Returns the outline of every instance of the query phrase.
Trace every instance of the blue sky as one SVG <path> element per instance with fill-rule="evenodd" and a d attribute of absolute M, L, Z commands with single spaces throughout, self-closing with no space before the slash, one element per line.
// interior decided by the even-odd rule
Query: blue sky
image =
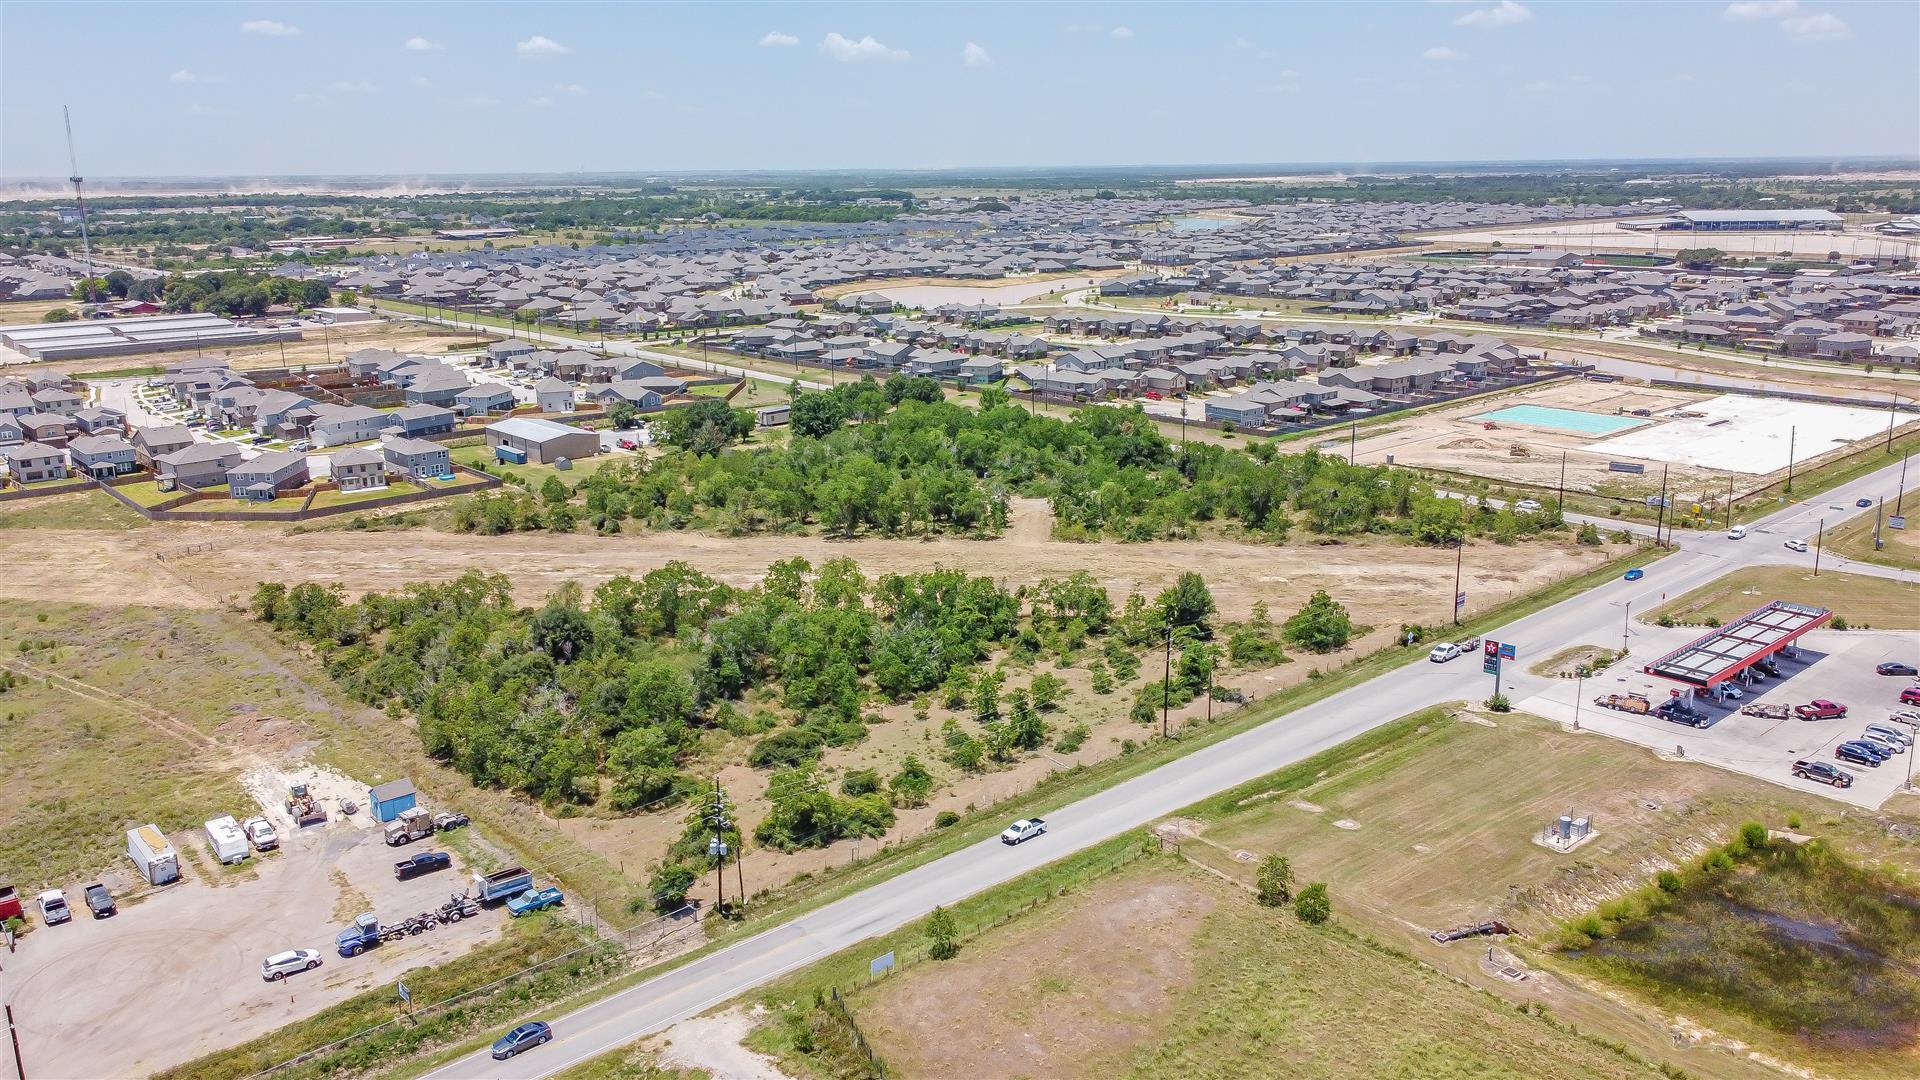
<path fill-rule="evenodd" d="M 8 3 L 0 13 L 0 176 L 65 175 L 60 105 L 73 106 L 83 170 L 90 176 L 602 171 L 1666 157 L 1920 155 L 1920 4 L 1759 0 L 1731 3 L 1523 3 L 1512 0 L 1346 4 L 348 4 Z"/>

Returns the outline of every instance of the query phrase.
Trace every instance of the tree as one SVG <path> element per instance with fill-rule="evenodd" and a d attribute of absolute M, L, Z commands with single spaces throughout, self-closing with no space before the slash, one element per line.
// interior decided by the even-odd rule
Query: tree
<path fill-rule="evenodd" d="M 1286 640 L 1312 652 L 1325 653 L 1344 647 L 1353 636 L 1353 627 L 1347 610 L 1323 590 L 1315 592 L 1303 608 L 1283 625 L 1283 634 Z"/>
<path fill-rule="evenodd" d="M 50 310 L 43 314 L 41 321 L 45 323 L 62 323 L 75 320 L 78 316 L 68 308 L 58 307 Z"/>
<path fill-rule="evenodd" d="M 794 435 L 812 438 L 823 438 L 840 429 L 847 420 L 842 397 L 832 393 L 799 391 L 790 401 L 789 426 Z M 797 388 L 799 383 L 790 384 Z"/>
<path fill-rule="evenodd" d="M 616 430 L 629 430 L 635 426 L 638 416 L 638 409 L 631 402 L 624 400 L 616 400 L 607 408 L 607 419 Z"/>
<path fill-rule="evenodd" d="M 661 863 L 649 878 L 648 886 L 652 905 L 657 912 L 664 914 L 673 912 L 685 905 L 687 895 L 697 878 L 696 871 L 686 863 Z"/>
<path fill-rule="evenodd" d="M 1164 627 L 1175 629 L 1192 626 L 1202 637 L 1211 635 L 1210 619 L 1217 609 L 1203 577 L 1196 572 L 1187 572 L 1180 575 L 1174 586 L 1161 593 L 1156 601 Z"/>
<path fill-rule="evenodd" d="M 1328 921 L 1332 915 L 1330 900 L 1325 883 L 1316 882 L 1309 885 L 1294 898 L 1295 915 L 1303 922 L 1313 925 L 1319 925 Z"/>
<path fill-rule="evenodd" d="M 1263 906 L 1276 907 L 1282 906 L 1293 900 L 1294 875 L 1288 859 L 1284 855 L 1273 854 L 1266 857 L 1257 874 L 1257 900 Z"/>
<path fill-rule="evenodd" d="M 929 917 L 927 927 L 929 942 L 929 954 L 933 959 L 944 960 L 954 957 L 958 951 L 958 928 L 952 916 L 942 906 L 936 906 Z"/>
<path fill-rule="evenodd" d="M 925 805 L 933 787 L 934 779 L 931 773 L 915 755 L 910 754 L 903 760 L 901 770 L 891 778 L 888 785 L 895 805 L 905 808 L 913 808 Z"/>

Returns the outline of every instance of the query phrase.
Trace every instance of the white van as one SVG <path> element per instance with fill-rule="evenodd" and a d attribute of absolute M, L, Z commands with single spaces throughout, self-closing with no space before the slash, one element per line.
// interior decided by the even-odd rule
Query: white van
<path fill-rule="evenodd" d="M 1727 532 L 1727 539 L 1732 540 L 1740 540 L 1745 538 L 1747 534 L 1747 529 L 1743 526 L 1734 526 Z"/>

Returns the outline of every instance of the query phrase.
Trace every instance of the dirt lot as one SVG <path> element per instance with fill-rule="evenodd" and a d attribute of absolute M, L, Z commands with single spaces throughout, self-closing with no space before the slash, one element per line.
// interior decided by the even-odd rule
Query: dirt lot
<path fill-rule="evenodd" d="M 385 847 L 364 813 L 284 835 L 281 853 L 255 857 L 237 868 L 218 868 L 206 852 L 188 859 L 182 883 L 124 898 L 120 915 L 97 922 L 82 916 L 69 925 L 37 929 L 8 960 L 7 994 L 20 1028 L 22 1056 L 34 1076 L 127 1076 L 155 1071 L 269 1031 L 329 1004 L 390 981 L 398 971 L 451 958 L 499 935 L 506 916 L 497 910 L 343 960 L 332 948 L 332 934 L 362 909 L 392 920 L 439 906 L 466 876 L 463 866 L 407 882 L 395 882 L 390 868 L 399 850 Z M 321 950 L 323 967 L 276 984 L 261 980 L 258 964 L 264 957 L 293 947 Z M 173 836 L 183 855 L 205 843 L 191 833 Z"/>
<path fill-rule="evenodd" d="M 1258 908 L 1243 891 L 1175 860 L 1154 858 L 1107 878 L 966 943 L 954 961 L 921 963 L 849 997 L 856 1017 L 893 1073 L 915 1077 L 1256 1076 L 1430 1076 L 1627 1077 L 1644 1073 L 1625 1059 L 1342 933 L 1308 929 L 1290 916 Z"/>

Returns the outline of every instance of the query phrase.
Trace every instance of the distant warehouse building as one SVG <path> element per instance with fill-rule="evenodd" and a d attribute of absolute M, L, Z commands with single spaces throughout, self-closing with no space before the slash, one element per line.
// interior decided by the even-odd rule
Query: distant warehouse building
<path fill-rule="evenodd" d="M 486 430 L 487 440 L 497 459 L 508 462 L 541 464 L 550 463 L 560 458 L 577 459 L 593 456 L 599 452 L 599 438 L 594 432 L 544 419 L 525 417 L 513 417 L 492 424 Z"/>
<path fill-rule="evenodd" d="M 1683 210 L 1661 227 L 1672 230 L 1726 231 L 1770 231 L 1803 229 L 1822 230 L 1838 230 L 1842 224 L 1840 216 L 1827 209 L 1797 209 L 1792 210 Z"/>

